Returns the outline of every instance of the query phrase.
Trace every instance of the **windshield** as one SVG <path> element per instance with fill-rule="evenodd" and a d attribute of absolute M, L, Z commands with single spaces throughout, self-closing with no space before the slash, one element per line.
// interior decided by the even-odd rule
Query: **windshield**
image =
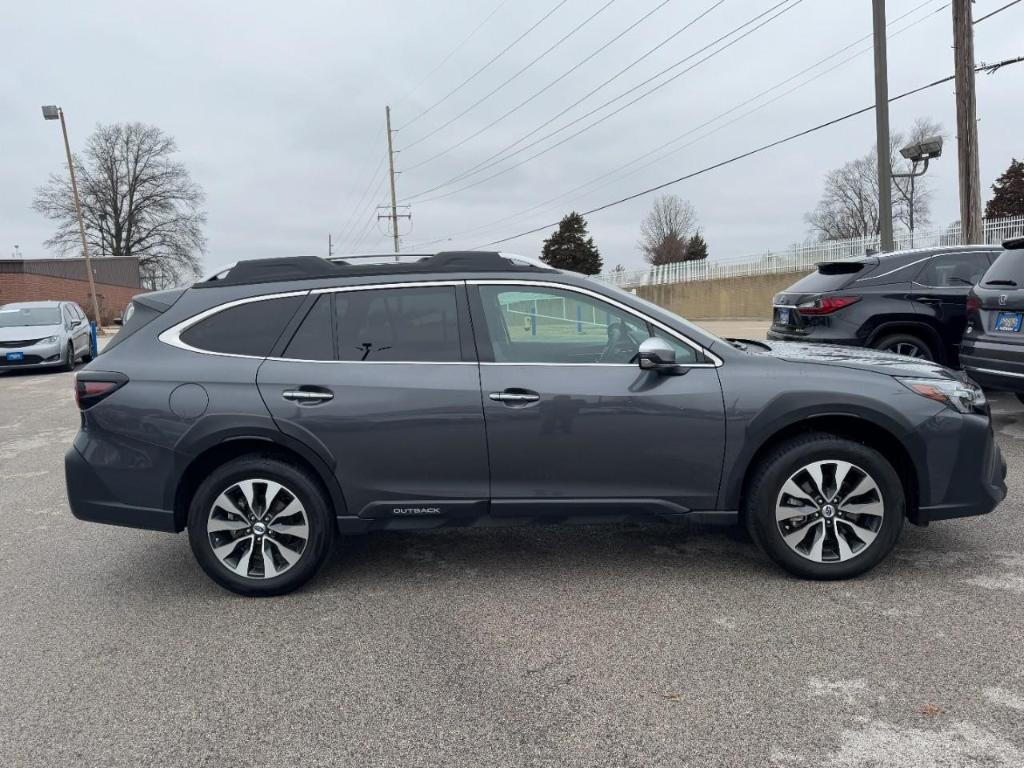
<path fill-rule="evenodd" d="M 24 307 L 20 308 L 0 308 L 0 327 L 41 326 L 60 325 L 61 319 L 60 310 L 55 307 Z"/>

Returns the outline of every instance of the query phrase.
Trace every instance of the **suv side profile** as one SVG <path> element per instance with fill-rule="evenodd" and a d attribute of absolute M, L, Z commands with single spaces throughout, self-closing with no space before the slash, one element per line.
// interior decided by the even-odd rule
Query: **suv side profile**
<path fill-rule="evenodd" d="M 769 339 L 869 347 L 957 367 L 960 344 L 966 322 L 966 304 L 968 292 L 1000 252 L 999 246 L 959 246 L 896 252 L 852 260 L 820 263 L 816 270 L 774 297 L 772 326 L 768 334 Z"/>
<path fill-rule="evenodd" d="M 173 532 L 186 530 L 198 563 L 220 585 L 246 595 L 282 594 L 300 586 L 316 572 L 338 535 L 374 530 L 539 522 L 590 523 L 655 518 L 743 524 L 773 560 L 795 575 L 818 579 L 848 578 L 872 568 L 893 548 L 905 519 L 915 524 L 989 512 L 1005 496 L 1005 464 L 995 444 L 983 392 L 965 377 L 926 361 L 857 350 L 843 355 L 833 347 L 729 342 L 615 287 L 505 254 L 449 251 L 405 263 L 376 264 L 308 257 L 244 262 L 190 288 L 140 295 L 121 332 L 75 381 L 83 425 L 64 461 L 71 511 L 80 519 Z"/>

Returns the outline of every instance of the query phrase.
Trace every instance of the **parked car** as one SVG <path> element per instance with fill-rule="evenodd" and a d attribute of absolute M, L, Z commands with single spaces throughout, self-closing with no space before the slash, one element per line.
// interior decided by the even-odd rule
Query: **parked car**
<path fill-rule="evenodd" d="M 869 347 L 957 367 L 960 344 L 966 322 L 966 304 L 968 292 L 1000 252 L 999 246 L 959 246 L 903 251 L 850 260 L 820 263 L 816 270 L 773 298 L 773 321 L 768 339 Z"/>
<path fill-rule="evenodd" d="M 1012 392 L 1024 403 L 1024 330 L 1021 325 L 1024 314 L 1024 237 L 1005 241 L 1003 251 L 969 294 L 967 301 L 967 323 L 961 351 L 961 361 L 965 371 L 977 382 L 987 388 Z"/>
<path fill-rule="evenodd" d="M 66 371 L 71 371 L 80 359 L 87 362 L 92 359 L 91 344 L 91 328 L 84 312 L 75 302 L 37 301 L 6 304 L 0 307 L 0 371 L 18 368 L 37 368 L 56 367 Z"/>
<path fill-rule="evenodd" d="M 242 594 L 269 595 L 291 591 L 314 575 L 338 534 L 377 530 L 547 522 L 581 523 L 656 518 L 744 524 L 770 557 L 793 574 L 816 579 L 847 578 L 866 571 L 890 553 L 906 519 L 917 524 L 990 512 L 1005 495 L 1005 464 L 995 443 L 984 394 L 967 377 L 929 362 L 862 350 L 810 345 L 729 342 L 613 286 L 498 253 L 451 252 L 408 263 L 359 264 L 308 257 L 243 262 L 194 287 L 139 295 L 127 322 L 100 357 L 77 375 L 76 392 L 83 423 L 65 462 L 70 509 L 80 519 L 173 532 L 186 530 L 199 565 L 219 584 Z"/>

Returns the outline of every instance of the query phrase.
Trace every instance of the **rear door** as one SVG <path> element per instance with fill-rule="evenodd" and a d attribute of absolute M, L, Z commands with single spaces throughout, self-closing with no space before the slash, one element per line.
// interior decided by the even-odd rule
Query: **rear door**
<path fill-rule="evenodd" d="M 601 515 L 623 515 L 638 511 L 673 512 L 715 508 L 724 448 L 723 400 L 714 357 L 623 304 L 582 288 L 538 282 L 484 280 L 469 284 L 474 328 L 481 357 L 480 371 L 491 468 L 492 509 L 498 514 Z M 684 375 L 664 375 L 640 369 L 632 359 L 640 342 L 652 334 L 663 337 L 674 347 Z"/>
<path fill-rule="evenodd" d="M 289 331 L 256 376 L 261 394 L 281 430 L 331 455 L 349 513 L 371 518 L 400 518 L 482 513 L 486 508 L 488 493 L 488 464 L 478 369 L 470 331 L 465 284 L 457 281 L 354 287 L 314 292 L 293 335 Z"/>
<path fill-rule="evenodd" d="M 930 317 L 935 322 L 946 345 L 958 352 L 966 321 L 966 302 L 969 291 L 981 278 L 989 267 L 995 252 L 972 250 L 940 254 L 931 258 L 923 264 L 915 277 L 912 287 L 912 296 L 918 311 Z"/>

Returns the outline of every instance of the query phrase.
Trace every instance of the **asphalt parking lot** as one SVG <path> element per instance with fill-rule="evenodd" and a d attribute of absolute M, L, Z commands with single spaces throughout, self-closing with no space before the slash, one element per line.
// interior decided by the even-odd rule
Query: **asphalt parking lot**
<path fill-rule="evenodd" d="M 272 765 L 527 766 L 1022 766 L 1024 756 L 1024 406 L 1008 396 L 994 397 L 995 429 L 1009 465 L 1009 498 L 992 516 L 907 529 L 892 557 L 872 573 L 851 582 L 813 583 L 788 578 L 734 531 L 663 525 L 380 533 L 346 541 L 311 586 L 286 598 L 253 601 L 224 592 L 203 575 L 182 537 L 87 524 L 72 519 L 65 500 L 62 458 L 78 427 L 69 373 L 0 375 L 0 764 L 6 766 Z"/>

